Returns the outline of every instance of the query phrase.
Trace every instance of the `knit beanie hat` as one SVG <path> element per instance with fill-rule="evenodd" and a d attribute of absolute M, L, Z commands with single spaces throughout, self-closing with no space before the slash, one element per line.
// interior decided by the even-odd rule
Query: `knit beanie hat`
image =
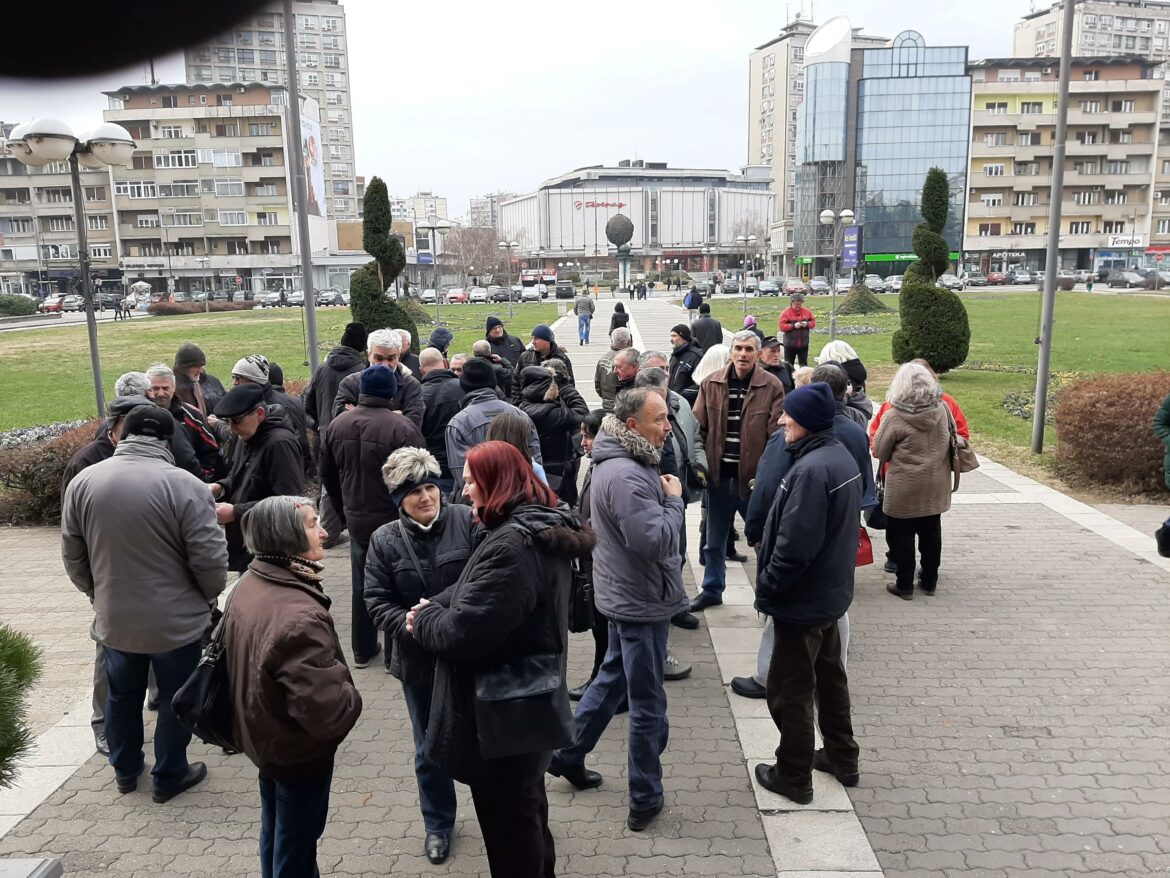
<path fill-rule="evenodd" d="M 167 440 L 173 435 L 175 428 L 175 421 L 170 412 L 152 403 L 147 405 L 140 405 L 131 410 L 126 416 L 123 425 L 122 435 L 126 437 L 136 435 L 145 436 L 163 440 Z"/>
<path fill-rule="evenodd" d="M 755 317 L 749 314 L 744 317 L 743 325 L 745 329 L 756 326 L 757 322 Z"/>
<path fill-rule="evenodd" d="M 495 371 L 492 363 L 485 359 L 477 357 L 465 361 L 459 380 L 461 387 L 466 394 L 479 389 L 496 387 L 496 380 Z"/>
<path fill-rule="evenodd" d="M 550 326 L 543 324 L 538 324 L 532 331 L 532 338 L 542 340 L 551 344 L 555 344 L 555 338 Z"/>
<path fill-rule="evenodd" d="M 811 432 L 822 432 L 833 427 L 836 408 L 833 393 L 825 382 L 816 382 L 795 389 L 784 397 L 783 408 L 786 415 L 800 425 Z"/>
<path fill-rule="evenodd" d="M 369 367 L 362 371 L 360 378 L 359 389 L 359 395 L 388 399 L 393 398 L 397 390 L 398 384 L 395 372 L 387 366 L 380 364 Z"/>
<path fill-rule="evenodd" d="M 367 331 L 363 324 L 355 322 L 351 322 L 346 326 L 340 341 L 340 345 L 359 351 L 365 350 L 367 337 Z"/>
<path fill-rule="evenodd" d="M 671 333 L 676 333 L 683 338 L 685 342 L 692 342 L 692 334 L 690 328 L 685 324 L 680 323 L 671 328 Z"/>
<path fill-rule="evenodd" d="M 174 363 L 174 369 L 179 370 L 196 366 L 206 366 L 206 357 L 204 352 L 199 346 L 194 343 L 186 343 L 180 346 L 176 353 Z"/>
<path fill-rule="evenodd" d="M 431 332 L 429 339 L 429 345 L 445 353 L 447 350 L 453 338 L 453 334 L 451 330 L 445 327 L 439 327 Z"/>
<path fill-rule="evenodd" d="M 705 315 L 710 314 L 711 308 L 709 303 L 705 302 L 700 304 L 699 309 L 699 313 Z"/>
<path fill-rule="evenodd" d="M 490 333 L 496 326 L 504 326 L 503 322 L 497 315 L 492 315 L 487 318 L 485 329 L 486 333 Z"/>
<path fill-rule="evenodd" d="M 243 378 L 255 384 L 269 384 L 269 361 L 263 355 L 253 354 L 239 360 L 233 367 L 231 373 L 233 377 Z"/>
<path fill-rule="evenodd" d="M 269 364 L 269 383 L 274 387 L 283 387 L 284 383 L 284 378 L 283 369 L 277 363 L 273 362 Z"/>

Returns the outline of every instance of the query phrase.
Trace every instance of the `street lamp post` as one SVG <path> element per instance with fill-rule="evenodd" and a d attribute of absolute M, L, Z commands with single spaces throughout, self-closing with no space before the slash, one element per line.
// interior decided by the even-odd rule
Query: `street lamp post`
<path fill-rule="evenodd" d="M 196 263 L 200 266 L 202 284 L 204 288 L 205 300 L 205 313 L 209 311 L 209 300 L 210 296 L 209 283 L 207 273 L 207 269 L 210 263 L 210 258 L 205 256 L 195 258 Z"/>
<path fill-rule="evenodd" d="M 508 284 L 509 321 L 514 318 L 514 311 L 513 292 L 511 278 L 512 250 L 520 246 L 517 241 L 499 241 L 498 248 L 506 253 L 507 265 L 506 275 Z"/>
<path fill-rule="evenodd" d="M 748 310 L 747 297 L 748 248 L 757 241 L 756 235 L 740 235 L 736 237 L 736 242 L 743 245 L 744 250 L 743 269 L 741 280 L 741 290 L 744 314 Z"/>
<path fill-rule="evenodd" d="M 837 245 L 836 232 L 838 224 L 842 228 L 853 224 L 855 217 L 854 212 L 849 209 L 842 209 L 839 214 L 827 208 L 819 213 L 819 220 L 822 225 L 833 226 L 832 236 L 833 242 L 832 246 L 833 250 L 831 257 L 832 275 L 830 279 L 831 299 L 830 325 L 829 332 L 831 341 L 835 339 L 836 327 L 836 308 L 837 280 L 840 271 L 841 247 Z"/>
<path fill-rule="evenodd" d="M 106 414 L 90 269 L 85 212 L 80 176 L 81 165 L 90 170 L 100 170 L 109 166 L 130 164 L 136 144 L 124 127 L 111 123 L 103 123 L 88 134 L 78 137 L 62 120 L 42 118 L 13 129 L 7 143 L 14 157 L 26 165 L 36 167 L 51 162 L 68 160 L 79 249 L 79 264 L 85 309 L 97 414 L 104 418 Z"/>
<path fill-rule="evenodd" d="M 435 319 L 438 324 L 440 310 L 439 269 L 437 247 L 439 236 L 444 235 L 450 230 L 452 224 L 433 215 L 428 218 L 427 222 L 418 224 L 417 229 L 428 232 L 432 258 L 435 295 Z"/>

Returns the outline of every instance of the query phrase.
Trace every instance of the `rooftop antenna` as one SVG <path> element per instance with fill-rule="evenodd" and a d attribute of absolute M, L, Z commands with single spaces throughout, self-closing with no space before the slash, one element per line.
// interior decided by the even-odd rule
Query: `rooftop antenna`
<path fill-rule="evenodd" d="M 153 57 L 148 58 L 150 86 L 155 86 L 159 84 L 156 76 Z"/>

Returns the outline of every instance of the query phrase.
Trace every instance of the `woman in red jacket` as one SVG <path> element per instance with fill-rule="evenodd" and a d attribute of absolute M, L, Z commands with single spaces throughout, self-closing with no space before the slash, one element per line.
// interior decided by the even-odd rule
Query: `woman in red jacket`
<path fill-rule="evenodd" d="M 798 361 L 801 366 L 808 366 L 809 332 L 816 326 L 815 314 L 803 306 L 804 294 L 796 293 L 791 298 L 789 307 L 782 312 L 779 319 L 779 328 L 783 334 L 783 343 L 786 362 L 795 365 Z"/>

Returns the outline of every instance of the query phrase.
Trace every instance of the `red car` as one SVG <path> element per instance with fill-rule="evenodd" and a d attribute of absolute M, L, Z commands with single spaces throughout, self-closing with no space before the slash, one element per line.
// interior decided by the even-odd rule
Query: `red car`
<path fill-rule="evenodd" d="M 1007 284 L 1009 279 L 1007 274 L 1002 272 L 989 272 L 986 276 L 987 285 L 1002 285 Z"/>
<path fill-rule="evenodd" d="M 469 294 L 467 290 L 460 288 L 453 288 L 446 291 L 445 298 L 446 303 L 451 304 L 466 304 L 469 300 Z"/>
<path fill-rule="evenodd" d="M 53 313 L 62 311 L 63 296 L 47 296 L 39 306 L 39 310 L 44 313 Z"/>
<path fill-rule="evenodd" d="M 789 295 L 799 293 L 805 295 L 809 295 L 809 289 L 808 285 L 798 278 L 787 278 L 784 283 L 784 294 Z"/>

